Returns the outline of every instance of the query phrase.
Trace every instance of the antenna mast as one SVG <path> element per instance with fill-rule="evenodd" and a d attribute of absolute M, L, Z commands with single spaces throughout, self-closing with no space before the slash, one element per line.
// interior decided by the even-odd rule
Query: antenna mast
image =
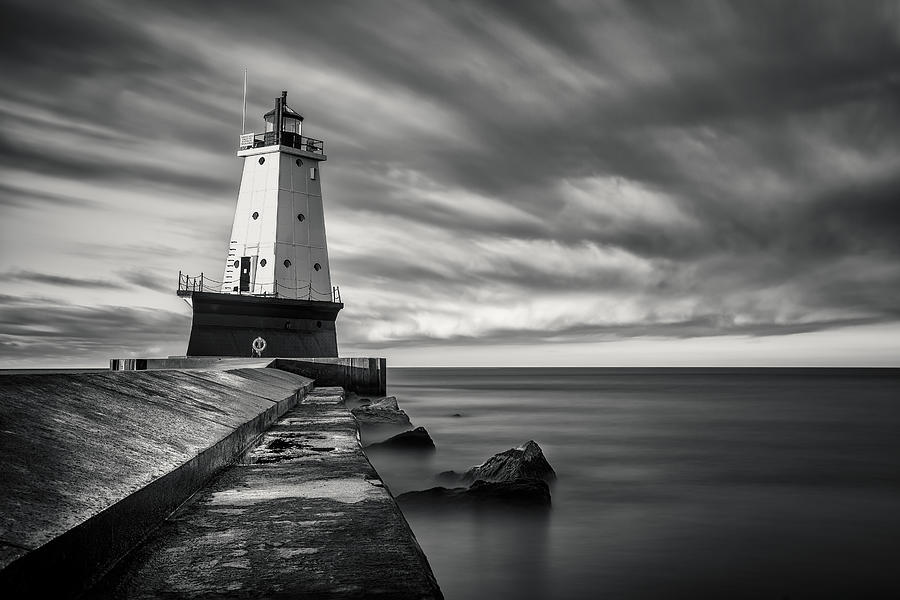
<path fill-rule="evenodd" d="M 242 134 L 246 133 L 245 123 L 246 121 L 246 111 L 247 103 L 246 99 L 247 95 L 247 68 L 244 68 L 243 71 L 244 78 L 243 79 L 243 99 L 242 122 Z"/>

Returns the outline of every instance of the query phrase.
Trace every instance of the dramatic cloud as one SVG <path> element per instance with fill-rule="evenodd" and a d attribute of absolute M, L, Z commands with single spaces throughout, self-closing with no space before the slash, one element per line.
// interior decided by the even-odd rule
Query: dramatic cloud
<path fill-rule="evenodd" d="M 612 344 L 655 343 L 654 364 L 690 345 L 698 362 L 718 362 L 723 354 L 765 337 L 785 342 L 767 355 L 775 365 L 800 348 L 783 337 L 833 332 L 845 344 L 848 363 L 897 364 L 896 346 L 865 342 L 900 323 L 900 106 L 900 10 L 895 3 L 769 2 L 341 2 L 305 7 L 286 1 L 263 8 L 237 0 L 208 5 L 181 1 L 135 5 L 97 0 L 54 5 L 6 0 L 0 22 L 0 64 L 7 82 L 0 94 L 0 209 L 5 290 L 0 347 L 39 358 L 45 336 L 14 324 L 30 307 L 53 315 L 53 344 L 102 362 L 114 347 L 182 352 L 190 312 L 171 291 L 179 270 L 220 274 L 241 167 L 232 155 L 240 125 L 241 68 L 249 68 L 251 129 L 282 88 L 306 117 L 305 132 L 325 140 L 329 159 L 323 170 L 331 270 L 347 305 L 338 322 L 341 351 L 404 356 L 409 348 L 431 348 L 428 362 L 470 347 L 471 364 L 493 363 L 491 348 L 569 349 L 564 360 L 590 364 Z M 110 312 L 132 319 L 126 344 L 106 322 Z"/>
<path fill-rule="evenodd" d="M 85 279 L 25 271 L 21 271 L 7 272 L 2 275 L 3 279 L 8 282 L 14 282 L 21 281 L 26 282 L 47 284 L 56 287 L 94 288 L 103 289 L 121 289 L 124 287 L 117 283 L 109 281 L 96 279 Z"/>
<path fill-rule="evenodd" d="M 176 353 L 171 351 L 190 326 L 190 317 L 159 310 L 117 306 L 79 306 L 38 298 L 29 298 L 27 302 L 18 297 L 0 296 L 0 359 L 8 366 L 21 368 L 43 364 L 59 365 L 74 364 L 83 356 L 92 357 L 94 366 L 104 366 L 104 359 L 166 355 Z"/>

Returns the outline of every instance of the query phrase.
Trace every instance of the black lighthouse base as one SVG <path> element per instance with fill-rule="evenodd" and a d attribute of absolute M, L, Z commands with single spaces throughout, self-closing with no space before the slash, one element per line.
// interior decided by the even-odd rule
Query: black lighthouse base
<path fill-rule="evenodd" d="M 338 357 L 335 323 L 337 314 L 344 307 L 341 303 L 201 292 L 192 293 L 193 321 L 186 356 L 224 356 L 247 357 L 256 356 L 254 341 L 260 338 L 266 342 L 259 356 L 290 358 L 317 357 Z M 256 349 L 264 345 L 257 341 Z"/>

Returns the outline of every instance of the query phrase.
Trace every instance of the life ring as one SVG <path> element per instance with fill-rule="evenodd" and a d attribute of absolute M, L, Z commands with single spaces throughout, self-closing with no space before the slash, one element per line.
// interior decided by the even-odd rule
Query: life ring
<path fill-rule="evenodd" d="M 252 348 L 254 352 L 257 356 L 261 356 L 262 353 L 265 349 L 267 345 L 266 341 L 263 337 L 258 337 L 253 340 L 252 344 Z"/>

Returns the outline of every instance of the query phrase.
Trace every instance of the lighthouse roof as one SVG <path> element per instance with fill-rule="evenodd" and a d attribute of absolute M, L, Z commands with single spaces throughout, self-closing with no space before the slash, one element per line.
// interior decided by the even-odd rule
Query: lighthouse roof
<path fill-rule="evenodd" d="M 304 119 L 304 117 L 286 105 L 283 108 L 283 113 L 282 113 L 284 117 L 297 119 L 302 122 Z M 268 119 L 273 117 L 276 109 L 273 109 L 264 114 L 264 119 Z"/>

